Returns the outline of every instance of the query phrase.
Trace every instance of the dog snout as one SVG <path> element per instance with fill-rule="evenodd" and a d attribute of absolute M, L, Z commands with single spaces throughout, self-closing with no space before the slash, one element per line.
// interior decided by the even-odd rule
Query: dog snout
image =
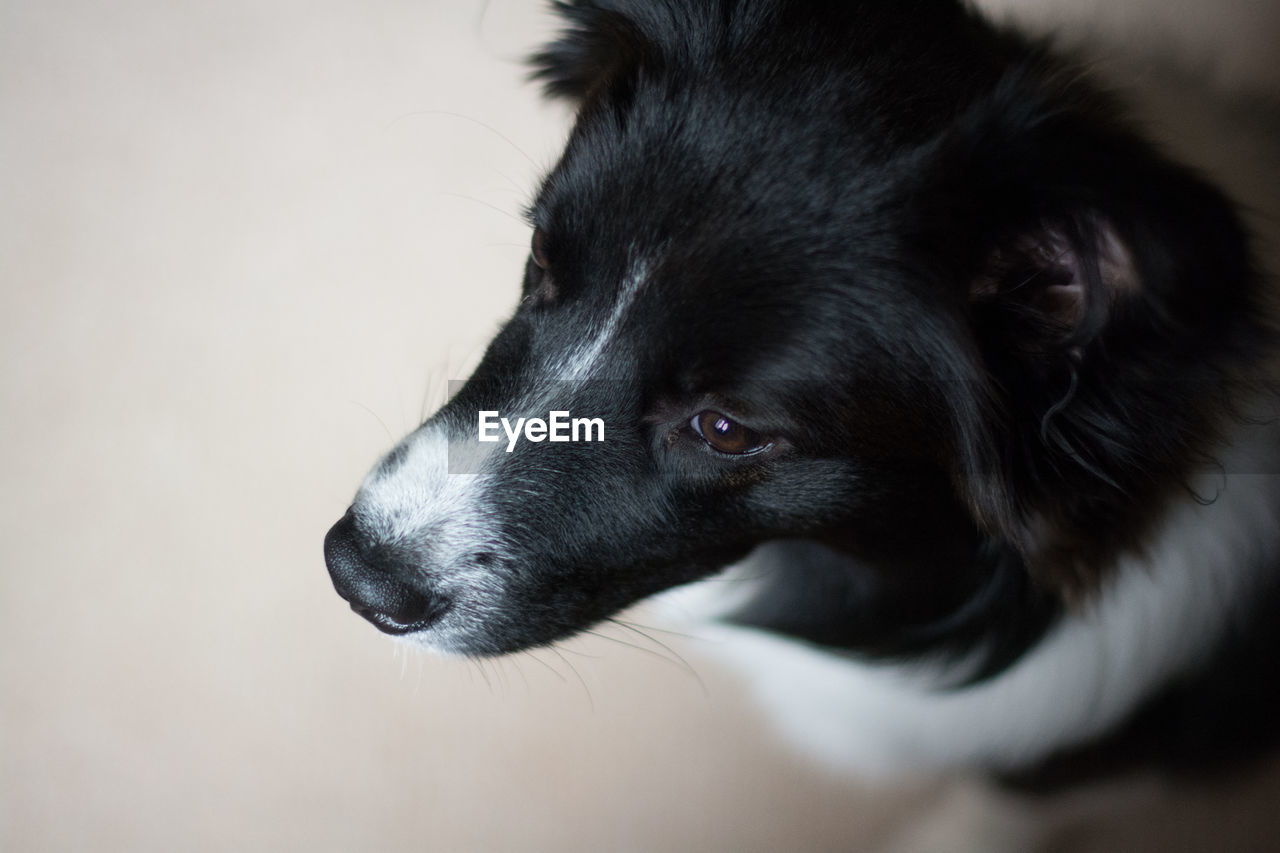
<path fill-rule="evenodd" d="M 396 635 L 416 632 L 430 627 L 448 608 L 448 601 L 441 595 L 409 580 L 416 572 L 403 559 L 383 550 L 371 548 L 364 544 L 355 519 L 350 511 L 327 532 L 324 544 L 325 561 L 336 591 L 359 614 L 385 633 Z"/>

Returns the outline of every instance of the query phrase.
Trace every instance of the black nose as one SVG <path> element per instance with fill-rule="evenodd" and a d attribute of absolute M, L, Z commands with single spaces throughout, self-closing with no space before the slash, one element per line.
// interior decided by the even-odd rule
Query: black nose
<path fill-rule="evenodd" d="M 324 544 L 325 560 L 336 592 L 348 602 L 353 610 L 388 634 L 403 634 L 424 630 L 439 618 L 447 608 L 447 603 L 439 596 L 407 580 L 417 574 L 415 568 L 384 549 L 373 548 L 364 543 L 353 516 L 350 511 L 327 532 Z"/>

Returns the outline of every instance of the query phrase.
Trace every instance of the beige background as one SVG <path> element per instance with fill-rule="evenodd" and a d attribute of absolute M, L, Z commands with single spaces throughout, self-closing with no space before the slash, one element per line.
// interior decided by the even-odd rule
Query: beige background
<path fill-rule="evenodd" d="M 540 6 L 528 0 L 222 0 L 206 3 L 34 1 L 0 3 L 0 850 L 905 850 L 1109 850 L 1280 849 L 1276 767 L 1257 778 L 1188 791 L 1143 780 L 1045 802 L 1018 801 L 966 780 L 923 780 L 901 791 L 879 791 L 811 769 L 776 743 L 733 679 L 700 658 L 697 639 L 614 628 L 557 649 L 484 664 L 405 656 L 334 596 L 321 560 L 320 541 L 375 458 L 442 398 L 446 380 L 463 377 L 514 298 L 529 237 L 517 214 L 566 133 L 567 112 L 539 102 L 516 62 L 547 28 Z M 1154 116 L 1208 105 L 1190 137 L 1265 210 L 1276 200 L 1279 86 L 1273 62 L 1280 15 L 1274 2 L 1003 3 L 993 4 L 1038 22 L 1064 22 L 1156 89 Z M 1163 50 L 1183 58 L 1186 74 L 1165 85 Z M 1222 110 L 1213 99 L 1243 92 L 1248 98 Z"/>

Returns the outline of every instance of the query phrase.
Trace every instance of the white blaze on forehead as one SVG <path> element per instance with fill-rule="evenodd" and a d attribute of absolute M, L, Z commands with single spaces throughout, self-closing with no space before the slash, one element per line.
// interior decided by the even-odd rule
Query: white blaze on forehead
<path fill-rule="evenodd" d="M 623 279 L 617 293 L 615 302 L 608 317 L 598 331 L 583 343 L 568 352 L 563 363 L 552 368 L 553 377 L 563 381 L 581 381 L 589 378 L 595 373 L 603 353 L 617 334 L 627 311 L 634 303 L 647 278 L 648 268 L 644 261 L 633 265 L 629 274 Z"/>

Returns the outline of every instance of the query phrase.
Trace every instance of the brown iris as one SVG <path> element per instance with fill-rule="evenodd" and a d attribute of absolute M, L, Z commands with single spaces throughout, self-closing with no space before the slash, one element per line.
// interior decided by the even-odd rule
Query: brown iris
<path fill-rule="evenodd" d="M 767 449 L 769 445 L 760 434 L 716 411 L 707 410 L 695 415 L 691 422 L 691 426 L 713 449 L 721 453 L 733 455 L 746 455 Z"/>
<path fill-rule="evenodd" d="M 544 231 L 540 228 L 535 228 L 531 241 L 531 256 L 535 264 L 540 268 L 544 270 L 548 268 L 549 262 L 546 255 Z"/>

